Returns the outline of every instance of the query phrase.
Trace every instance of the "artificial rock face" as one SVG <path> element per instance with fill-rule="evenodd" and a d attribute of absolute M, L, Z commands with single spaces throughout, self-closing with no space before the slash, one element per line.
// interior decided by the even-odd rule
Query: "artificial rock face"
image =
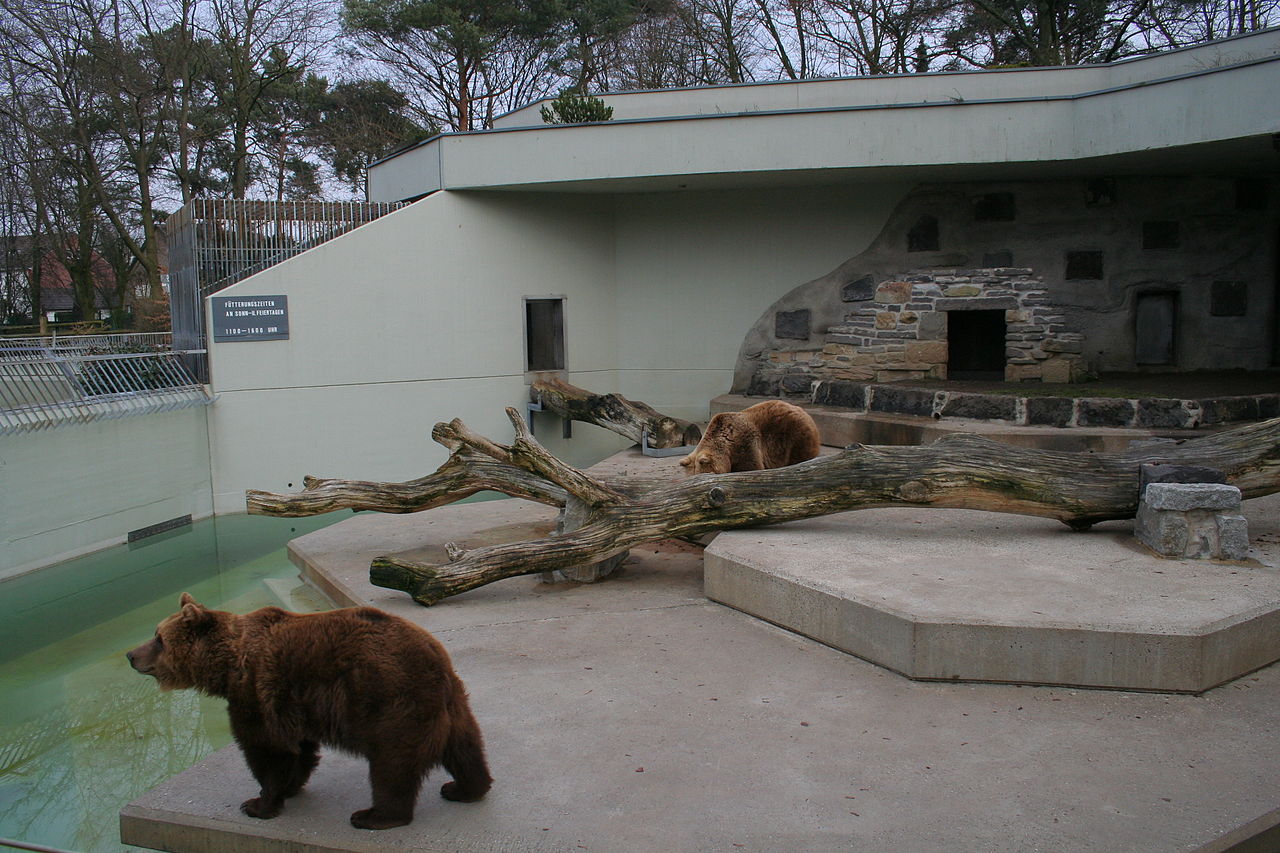
<path fill-rule="evenodd" d="M 407 621 L 373 608 L 352 608 L 314 614 L 294 614 L 272 606 L 243 615 L 207 609 L 184 592 L 180 610 L 160 623 L 153 639 L 126 653 L 133 669 L 156 678 L 162 690 L 189 688 L 227 699 L 232 732 L 262 791 L 240 805 L 246 815 L 267 820 L 279 814 L 286 799 L 299 793 L 318 764 L 321 744 L 368 758 L 374 805 L 350 815 L 357 828 L 382 829 L 410 823 L 420 785 L 430 768 L 441 765 L 454 777 L 440 789 L 446 800 L 473 801 L 483 797 L 491 785 L 479 727 L 469 707 L 466 691 L 442 645 L 426 631 Z"/>

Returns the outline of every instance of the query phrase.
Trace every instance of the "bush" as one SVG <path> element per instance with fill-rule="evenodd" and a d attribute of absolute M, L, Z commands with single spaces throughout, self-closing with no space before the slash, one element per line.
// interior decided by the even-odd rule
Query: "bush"
<path fill-rule="evenodd" d="M 580 93 L 572 89 L 565 89 L 548 105 L 544 105 L 540 111 L 541 119 L 548 124 L 572 124 L 607 121 L 612 118 L 613 108 L 607 105 L 600 98 Z"/>

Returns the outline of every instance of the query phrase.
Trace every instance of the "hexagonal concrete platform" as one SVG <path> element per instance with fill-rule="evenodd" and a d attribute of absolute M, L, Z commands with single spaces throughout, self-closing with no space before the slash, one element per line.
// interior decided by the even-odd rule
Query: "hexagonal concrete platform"
<path fill-rule="evenodd" d="M 914 678 L 1047 684 L 1197 693 L 1280 659 L 1280 494 L 1243 503 L 1251 534 L 1250 560 L 1236 563 L 1163 559 L 1150 553 L 1132 538 L 1132 522 L 1108 522 L 1082 534 L 1050 520 L 981 512 L 900 508 L 868 510 L 719 535 L 705 552 L 705 593 L 710 598 Z"/>

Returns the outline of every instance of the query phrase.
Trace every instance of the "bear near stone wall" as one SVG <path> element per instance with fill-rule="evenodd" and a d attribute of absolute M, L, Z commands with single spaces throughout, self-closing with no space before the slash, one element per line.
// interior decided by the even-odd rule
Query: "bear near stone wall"
<path fill-rule="evenodd" d="M 799 407 L 781 400 L 769 400 L 751 406 L 740 412 L 714 414 L 696 449 L 680 462 L 688 474 L 739 472 L 782 467 L 815 458 L 821 449 L 819 431 L 811 416 Z"/>
<path fill-rule="evenodd" d="M 354 812 L 349 819 L 356 828 L 383 829 L 410 823 L 420 785 L 431 767 L 442 766 L 454 777 L 439 791 L 446 800 L 473 801 L 482 798 L 491 786 L 481 735 L 463 687 L 443 646 L 429 633 L 404 619 L 367 607 L 299 615 L 272 606 L 242 615 L 205 608 L 184 592 L 180 610 L 160 623 L 154 638 L 126 654 L 135 671 L 155 677 L 163 690 L 189 688 L 227 699 L 232 732 L 261 791 L 240 806 L 247 816 L 266 819 L 278 816 L 286 799 L 299 793 L 318 764 L 321 744 L 368 758 L 373 807 Z"/>

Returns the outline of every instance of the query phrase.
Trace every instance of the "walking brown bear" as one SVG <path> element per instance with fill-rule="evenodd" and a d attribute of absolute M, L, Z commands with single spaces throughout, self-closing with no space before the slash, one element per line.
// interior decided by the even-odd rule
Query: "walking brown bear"
<path fill-rule="evenodd" d="M 207 609 L 184 592 L 180 610 L 160 623 L 154 638 L 126 654 L 134 670 L 155 677 L 162 689 L 190 688 L 227 699 L 232 732 L 262 791 L 240 806 L 246 815 L 267 820 L 279 814 L 285 799 L 298 795 L 318 763 L 321 743 L 368 758 L 373 806 L 351 814 L 351 823 L 358 828 L 385 829 L 410 823 L 420 785 L 430 768 L 441 764 L 454 778 L 440 788 L 443 798 L 467 802 L 481 799 L 491 786 L 480 730 L 469 707 L 467 695 L 442 645 L 422 628 L 374 608 L 353 608 L 314 614 L 295 614 L 272 606 L 243 615 Z"/>

